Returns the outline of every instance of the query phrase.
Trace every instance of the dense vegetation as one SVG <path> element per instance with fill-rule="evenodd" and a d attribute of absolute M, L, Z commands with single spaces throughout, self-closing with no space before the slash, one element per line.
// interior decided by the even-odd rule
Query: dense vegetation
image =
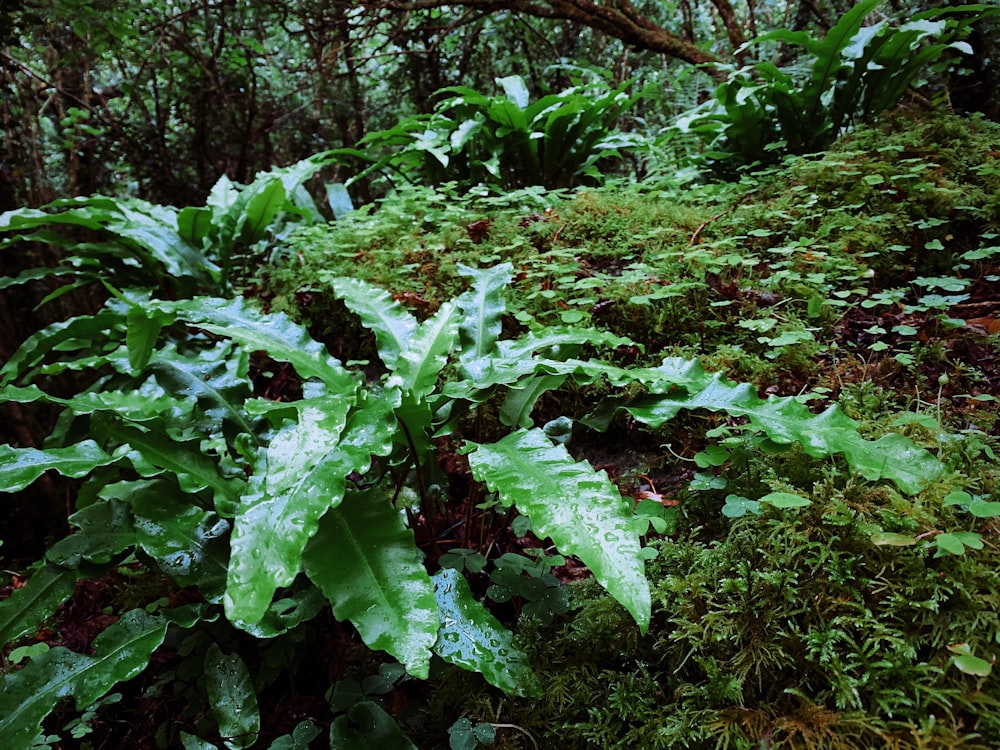
<path fill-rule="evenodd" d="M 989 86 L 989 74 L 961 62 L 989 43 L 995 10 L 979 5 L 886 16 L 869 0 L 813 24 L 792 6 L 766 4 L 731 17 L 729 3 L 679 4 L 690 25 L 678 36 L 661 28 L 645 49 L 708 65 L 668 98 L 648 60 L 607 72 L 577 64 L 595 50 L 610 51 L 641 11 L 620 2 L 562 39 L 560 64 L 546 69 L 532 39 L 556 28 L 540 9 L 572 15 L 576 2 L 557 0 L 525 9 L 516 3 L 330 4 L 325 9 L 235 2 L 189 8 L 127 3 L 112 24 L 95 4 L 72 26 L 35 14 L 29 2 L 4 13 L 6 75 L 28 68 L 60 104 L 58 125 L 8 76 L 6 152 L 30 141 L 33 163 L 2 172 L 12 209 L 1 215 L 4 311 L 0 401 L 8 418 L 0 451 L 4 569 L 10 580 L 0 595 L 0 747 L 453 748 L 994 748 L 1000 740 L 1000 559 L 998 481 L 1000 369 L 1000 125 L 979 114 L 943 111 L 966 86 Z M 40 44 L 53 53 L 50 72 L 31 69 L 24 52 Z M 324 100 L 348 95 L 356 116 L 330 120 Z M 153 168 L 149 149 L 189 155 Z M 335 51 L 339 74 L 320 81 Z"/>

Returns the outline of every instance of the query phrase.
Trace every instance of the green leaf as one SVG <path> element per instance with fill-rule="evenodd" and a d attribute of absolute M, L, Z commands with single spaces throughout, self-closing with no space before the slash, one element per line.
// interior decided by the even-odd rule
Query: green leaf
<path fill-rule="evenodd" d="M 113 463 L 116 459 L 106 453 L 92 440 L 87 439 L 65 448 L 53 448 L 42 450 L 31 448 L 15 448 L 5 444 L 0 446 L 0 492 L 17 492 L 28 486 L 48 470 L 53 470 L 64 476 L 72 478 L 81 478 L 96 468 Z"/>
<path fill-rule="evenodd" d="M 300 570 L 302 551 L 317 529 L 320 517 L 342 500 L 348 474 L 357 468 L 336 449 L 354 400 L 340 396 L 291 403 L 299 418 L 278 431 L 264 451 L 259 452 L 247 490 L 236 518 L 231 543 L 232 552 L 224 601 L 227 615 L 234 622 L 258 623 L 264 615 L 277 588 L 290 585 Z"/>
<path fill-rule="evenodd" d="M 530 100 L 530 95 L 526 84 L 521 76 L 517 75 L 510 76 L 496 79 L 503 89 L 507 98 L 516 104 L 519 108 L 523 110 L 527 108 Z"/>
<path fill-rule="evenodd" d="M 313 340 L 304 327 L 294 322 L 283 313 L 263 313 L 250 302 L 241 298 L 230 300 L 200 297 L 191 300 L 176 302 L 152 301 L 148 304 L 162 310 L 175 312 L 187 322 L 212 333 L 233 339 L 250 351 L 264 351 L 275 360 L 291 363 L 302 378 L 318 378 L 334 393 L 356 390 L 356 376 L 344 368 L 339 361 L 329 355 L 323 345 Z"/>
<path fill-rule="evenodd" d="M 732 416 L 746 416 L 753 427 L 761 431 L 777 444 L 799 443 L 809 456 L 820 457 L 842 453 L 853 470 L 872 481 L 883 478 L 893 481 L 906 494 L 916 494 L 942 473 L 944 467 L 935 457 L 902 435 L 890 433 L 875 441 L 866 440 L 857 432 L 857 423 L 848 417 L 835 404 L 816 416 L 793 397 L 771 396 L 765 401 L 758 398 L 752 385 L 733 383 L 720 374 L 709 375 L 697 368 L 690 373 L 692 380 L 687 393 L 651 394 L 614 407 L 624 408 L 637 419 L 655 428 L 660 426 L 684 409 L 706 409 L 710 411 L 724 411 Z"/>
<path fill-rule="evenodd" d="M 274 218 L 287 202 L 287 198 L 285 188 L 281 180 L 273 177 L 261 184 L 256 182 L 244 190 L 244 195 L 249 194 L 246 198 L 243 211 L 236 223 L 239 242 L 245 245 L 252 245 L 263 239 Z"/>
<path fill-rule="evenodd" d="M 156 316 L 149 316 L 139 305 L 129 309 L 126 320 L 127 324 L 126 341 L 130 365 L 135 372 L 141 371 L 149 361 L 163 322 L 163 318 Z"/>
<path fill-rule="evenodd" d="M 30 659 L 35 657 L 50 650 L 51 647 L 46 642 L 39 642 L 29 646 L 22 646 L 11 650 L 8 656 L 8 660 L 9 664 L 16 665 L 26 659 Z"/>
<path fill-rule="evenodd" d="M 52 563 L 77 568 L 82 560 L 99 563 L 108 563 L 117 555 L 135 545 L 136 538 L 128 505 L 117 500 L 97 502 L 71 515 L 68 520 L 80 530 L 59 541 L 47 551 L 46 556 Z"/>
<path fill-rule="evenodd" d="M 61 225 L 106 231 L 113 241 L 129 254 L 137 257 L 144 266 L 159 266 L 159 281 L 163 278 L 189 278 L 207 286 L 214 286 L 219 278 L 220 268 L 189 242 L 177 231 L 178 223 L 176 211 L 169 207 L 156 205 L 136 198 L 108 198 L 101 195 L 55 201 L 41 209 L 22 209 L 5 213 L 0 218 L 0 230 L 22 230 L 40 226 Z"/>
<path fill-rule="evenodd" d="M 109 436 L 131 447 L 128 457 L 139 474 L 145 477 L 151 477 L 166 471 L 174 475 L 184 490 L 190 492 L 198 492 L 206 488 L 211 488 L 217 508 L 232 505 L 243 492 L 244 484 L 242 480 L 221 477 L 214 459 L 202 452 L 199 440 L 176 442 L 161 433 L 123 425 L 111 422 L 105 428 Z"/>
<path fill-rule="evenodd" d="M 325 186 L 328 204 L 336 220 L 341 220 L 354 210 L 354 205 L 349 193 L 347 187 L 344 183 L 339 183 L 327 182 Z"/>
<path fill-rule="evenodd" d="M 505 397 L 500 408 L 500 419 L 502 424 L 509 427 L 531 428 L 533 424 L 530 414 L 538 400 L 545 393 L 558 388 L 567 380 L 568 375 L 550 375 L 531 378 L 512 387 Z"/>
<path fill-rule="evenodd" d="M 352 706 L 345 715 L 337 717 L 331 724 L 329 738 L 329 747 L 347 750 L 417 750 L 416 746 L 407 738 L 393 718 L 379 705 L 370 701 L 363 701 Z"/>
<path fill-rule="evenodd" d="M 180 737 L 184 750 L 218 750 L 216 745 L 181 730 Z"/>
<path fill-rule="evenodd" d="M 954 657 L 954 664 L 961 672 L 975 676 L 982 677 L 986 677 L 990 675 L 992 671 L 992 664 L 985 660 L 970 654 L 964 654 Z"/>
<path fill-rule="evenodd" d="M 434 389 L 439 375 L 446 363 L 448 355 L 454 344 L 458 332 L 457 307 L 453 302 L 445 302 L 433 316 L 421 323 L 397 361 L 393 376 L 388 383 L 392 385 L 398 385 L 405 396 L 410 396 L 417 402 L 423 401 Z"/>
<path fill-rule="evenodd" d="M 225 424 L 233 425 L 237 431 L 253 436 L 255 430 L 247 419 L 243 406 L 251 394 L 248 354 L 229 342 L 221 342 L 213 349 L 197 351 L 193 356 L 185 356 L 170 348 L 160 350 L 152 358 L 150 369 L 159 385 L 177 399 L 193 399 L 198 408 L 186 421 L 189 426 L 205 435 L 220 432 Z"/>
<path fill-rule="evenodd" d="M 737 518 L 742 517 L 748 513 L 760 515 L 759 502 L 735 494 L 731 494 L 726 497 L 724 505 L 721 512 L 725 516 L 731 518 Z"/>
<path fill-rule="evenodd" d="M 80 573 L 76 570 L 48 562 L 44 562 L 41 568 L 32 575 L 24 586 L 15 589 L 7 599 L 0 602 L 0 646 L 11 643 L 24 636 L 34 632 L 64 602 L 71 596 Z"/>
<path fill-rule="evenodd" d="M 422 564 L 412 531 L 406 528 L 399 513 L 381 492 L 350 492 L 338 507 L 331 510 L 321 519 L 319 529 L 302 554 L 305 572 L 330 601 L 337 619 L 350 619 L 369 648 L 384 650 L 404 665 L 408 672 L 425 680 L 428 674 L 431 650 L 438 630 L 438 616 L 432 584 Z"/>
<path fill-rule="evenodd" d="M 320 730 L 312 721 L 304 720 L 299 723 L 294 729 L 292 733 L 283 735 L 275 739 L 270 746 L 268 750 L 309 750 L 310 744 L 319 734 Z"/>
<path fill-rule="evenodd" d="M 196 248 L 202 248 L 213 226 L 213 213 L 209 208 L 190 206 L 180 210 L 177 215 L 177 231 L 180 236 Z"/>
<path fill-rule="evenodd" d="M 968 511 L 974 516 L 978 518 L 994 518 L 1000 516 L 1000 502 L 992 501 L 983 501 L 978 499 L 968 504 Z"/>
<path fill-rule="evenodd" d="M 465 579 L 454 569 L 443 569 L 433 576 L 435 595 L 440 614 L 440 630 L 433 650 L 445 661 L 468 670 L 480 672 L 489 683 L 510 694 L 525 696 L 541 696 L 541 687 L 527 660 L 527 656 L 513 644 L 513 635 L 500 624 L 481 603 L 474 598 Z"/>
<path fill-rule="evenodd" d="M 456 301 L 462 315 L 459 326 L 460 360 L 465 368 L 467 362 L 479 361 L 491 353 L 502 330 L 502 314 L 507 310 L 501 293 L 511 283 L 513 266 L 509 262 L 485 269 L 475 269 L 459 264 L 457 268 L 459 275 L 470 277 L 474 280 L 473 288 L 459 296 Z"/>
<path fill-rule="evenodd" d="M 74 696 L 78 712 L 85 710 L 118 683 L 133 678 L 145 668 L 154 650 L 161 645 L 166 633 L 167 621 L 138 609 L 128 612 L 95 639 L 91 655 L 78 654 L 63 647 L 56 647 L 34 658 L 21 670 L 4 675 L 0 695 L 0 746 L 7 750 L 29 750 L 41 730 L 41 723 L 56 707 L 59 700 Z"/>
<path fill-rule="evenodd" d="M 554 446 L 541 429 L 513 433 L 491 445 L 475 444 L 468 458 L 474 477 L 499 493 L 501 501 L 508 506 L 515 505 L 519 511 L 530 518 L 532 527 L 540 538 L 550 537 L 561 553 L 578 556 L 590 569 L 598 582 L 630 612 L 643 632 L 648 628 L 651 608 L 649 586 L 645 577 L 639 537 L 634 527 L 631 509 L 603 471 L 596 472 L 585 462 L 576 463 L 562 445 Z"/>
<path fill-rule="evenodd" d="M 106 341 L 124 321 L 124 316 L 120 310 L 106 309 L 92 316 L 80 316 L 50 325 L 28 337 L 0 370 L 0 385 L 5 385 L 12 382 L 26 370 L 39 364 L 45 357 L 47 353 L 59 347 L 78 340 L 82 342 Z"/>
<path fill-rule="evenodd" d="M 870 535 L 870 540 L 874 545 L 881 546 L 911 546 L 916 544 L 915 536 L 890 532 L 877 532 Z"/>
<path fill-rule="evenodd" d="M 950 533 L 941 533 L 935 536 L 934 542 L 940 553 L 948 553 L 956 555 L 965 555 L 966 548 L 975 549 L 982 549 L 984 545 L 979 534 L 972 532 L 954 532 Z"/>
<path fill-rule="evenodd" d="M 335 294 L 352 312 L 360 317 L 362 324 L 374 333 L 380 358 L 390 371 L 394 370 L 400 354 L 408 348 L 410 340 L 417 328 L 417 320 L 397 301 L 385 290 L 361 280 L 348 277 L 334 277 L 326 279 L 333 288 Z"/>
<path fill-rule="evenodd" d="M 803 507 L 812 504 L 809 499 L 794 494 L 782 492 L 773 492 L 759 498 L 758 502 L 763 503 L 768 503 L 778 508 L 785 509 Z"/>
<path fill-rule="evenodd" d="M 232 750 L 240 750 L 255 744 L 260 728 L 260 720 L 256 694 L 247 667 L 237 653 L 223 654 L 217 644 L 213 643 L 208 648 L 205 658 L 205 682 L 210 704 L 225 745 Z"/>
<path fill-rule="evenodd" d="M 132 506 L 136 543 L 155 560 L 162 571 L 182 586 L 198 586 L 200 594 L 210 603 L 220 603 L 225 586 L 229 555 L 228 536 L 231 526 L 214 512 L 199 508 L 175 486 L 163 480 L 124 483 L 115 487 Z"/>

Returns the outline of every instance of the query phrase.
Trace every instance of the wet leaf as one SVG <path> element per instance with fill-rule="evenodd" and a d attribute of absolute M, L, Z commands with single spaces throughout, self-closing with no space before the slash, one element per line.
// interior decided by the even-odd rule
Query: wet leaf
<path fill-rule="evenodd" d="M 408 348 L 410 340 L 417 329 L 417 320 L 385 290 L 361 280 L 348 277 L 335 277 L 326 279 L 333 288 L 334 293 L 352 312 L 359 316 L 363 325 L 375 334 L 379 356 L 388 369 L 394 370 L 400 354 Z"/>
<path fill-rule="evenodd" d="M 643 632 L 648 628 L 651 604 L 639 539 L 630 508 L 604 472 L 596 472 L 585 462 L 575 462 L 563 445 L 554 446 L 541 429 L 515 432 L 492 444 L 474 444 L 469 460 L 473 475 L 499 493 L 501 501 L 509 507 L 513 505 L 531 520 L 532 528 L 540 538 L 550 537 L 561 553 L 577 556 L 589 567 L 598 582 L 629 610 Z"/>
<path fill-rule="evenodd" d="M 287 423 L 275 434 L 267 448 L 258 451 L 249 485 L 234 523 L 231 545 L 232 552 L 224 601 L 227 615 L 231 620 L 252 625 L 260 621 L 279 587 L 289 586 L 300 571 L 302 551 L 317 529 L 320 517 L 342 500 L 348 474 L 360 468 L 336 449 L 354 399 L 333 397 L 297 402 L 289 405 L 297 415 L 297 421 Z"/>
<path fill-rule="evenodd" d="M 411 530 L 405 527 L 400 515 L 383 494 L 375 491 L 348 493 L 339 506 L 327 512 L 320 522 L 318 532 L 305 549 L 303 562 L 306 573 L 330 601 L 338 619 L 351 621 L 369 648 L 384 650 L 402 663 L 412 675 L 427 679 L 431 650 L 437 634 L 438 616 L 432 583 L 425 570 Z"/>
<path fill-rule="evenodd" d="M 145 668 L 154 650 L 162 643 L 166 633 L 167 621 L 140 610 L 131 610 L 103 632 L 94 642 L 92 655 L 79 654 L 63 647 L 55 647 L 29 661 L 22 670 L 4 675 L 0 695 L 0 746 L 6 750 L 28 750 L 41 729 L 41 722 L 51 713 L 62 698 L 74 696 L 78 712 L 86 709 L 118 683 L 133 678 Z"/>
<path fill-rule="evenodd" d="M 238 750 L 249 747 L 255 743 L 260 729 L 260 720 L 256 694 L 246 666 L 237 653 L 224 654 L 214 642 L 208 649 L 205 659 L 205 684 L 213 714 L 216 719 L 224 744 L 231 750 Z"/>
<path fill-rule="evenodd" d="M 83 560 L 98 563 L 106 563 L 135 544 L 136 538 L 131 515 L 126 504 L 117 500 L 96 502 L 69 516 L 69 522 L 80 530 L 60 540 L 47 551 L 46 556 L 52 562 L 69 567 L 78 567 Z"/>
<path fill-rule="evenodd" d="M 17 492 L 27 487 L 48 470 L 53 470 L 64 476 L 72 478 L 81 478 L 96 468 L 113 463 L 116 459 L 106 453 L 92 440 L 87 439 L 64 448 L 53 448 L 42 450 L 31 448 L 15 448 L 6 444 L 0 445 L 0 492 Z"/>
<path fill-rule="evenodd" d="M 76 581 L 80 574 L 77 570 L 50 563 L 46 563 L 28 579 L 26 584 L 14 590 L 6 600 L 0 602 L 0 645 L 7 644 L 35 631 L 42 622 L 54 613 L 57 608 L 73 594 Z"/>
<path fill-rule="evenodd" d="M 489 683 L 513 695 L 536 696 L 541 694 L 541 688 L 528 663 L 526 655 L 513 645 L 513 635 L 507 630 L 473 597 L 466 581 L 457 570 L 444 569 L 433 576 L 435 595 L 440 614 L 440 629 L 433 650 L 446 661 L 462 668 L 481 673 Z"/>

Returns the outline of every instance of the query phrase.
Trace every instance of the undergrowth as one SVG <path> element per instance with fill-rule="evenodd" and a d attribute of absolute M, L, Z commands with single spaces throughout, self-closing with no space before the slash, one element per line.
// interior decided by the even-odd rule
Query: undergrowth
<path fill-rule="evenodd" d="M 619 417 L 603 442 L 576 435 L 569 450 L 608 470 L 625 495 L 661 508 L 666 531 L 649 533 L 659 556 L 648 565 L 654 600 L 650 635 L 642 638 L 624 610 L 590 582 L 573 583 L 569 613 L 546 626 L 522 613 L 516 633 L 538 669 L 543 695 L 530 701 L 501 695 L 455 670 L 442 675 L 422 712 L 424 724 L 412 736 L 423 747 L 440 747 L 444 729 L 460 721 L 495 728 L 494 746 L 502 748 L 993 748 L 1000 739 L 998 678 L 989 668 L 1000 648 L 996 511 L 999 391 L 996 286 L 998 279 L 999 126 L 984 121 L 899 111 L 872 127 L 862 127 L 821 154 L 794 158 L 733 185 L 664 182 L 586 191 L 458 195 L 449 186 L 400 192 L 343 223 L 300 231 L 285 262 L 272 265 L 261 288 L 273 306 L 301 315 L 341 356 L 368 359 L 374 344 L 350 327 L 329 293 L 328 279 L 346 271 L 386 286 L 403 305 L 423 316 L 454 294 L 456 264 L 513 263 L 505 330 L 538 329 L 547 324 L 591 325 L 635 340 L 645 351 L 620 347 L 611 357 L 630 364 L 657 361 L 665 355 L 697 356 L 706 367 L 755 384 L 760 395 L 796 393 L 817 409 L 835 399 L 873 439 L 896 429 L 939 453 L 950 473 L 914 498 L 850 479 L 839 465 L 769 444 L 727 415 L 690 415 L 653 429 Z M 586 386 L 553 393 L 562 411 L 603 396 Z M 750 500 L 766 493 L 810 499 L 808 507 L 781 506 Z M 565 581 L 573 568 L 555 569 Z"/>
<path fill-rule="evenodd" d="M 823 154 L 796 157 L 727 186 L 675 180 L 575 191 L 406 188 L 328 225 L 303 227 L 279 244 L 234 231 L 270 260 L 251 281 L 246 299 L 173 299 L 116 290 L 103 311 L 37 333 L 6 367 L 5 398 L 17 404 L 49 403 L 70 409 L 42 451 L 6 447 L 7 490 L 18 490 L 54 467 L 85 481 L 74 534 L 52 547 L 33 578 L 0 609 L 12 649 L 3 653 L 7 702 L 33 710 L 18 739 L 40 727 L 53 742 L 86 726 L 146 721 L 162 746 L 307 747 L 323 725 L 332 748 L 373 740 L 424 747 L 715 748 L 992 748 L 1000 741 L 1000 690 L 994 665 L 1000 646 L 998 335 L 1000 125 L 898 112 L 877 128 L 861 128 Z M 50 374 L 90 368 L 108 384 L 73 396 L 49 394 Z M 621 543 L 613 560 L 585 523 L 603 501 Z M 133 630 L 146 644 L 123 677 L 114 642 Z M 470 614 L 483 631 L 471 659 L 451 648 Z M 395 549 L 404 550 L 367 590 L 364 569 Z M 45 680 L 66 659 L 80 673 L 71 687 Z M 60 700 L 72 692 L 90 700 L 76 717 Z M 280 498 L 303 513 L 274 516 Z M 92 605 L 83 618 L 59 604 Z M 196 565 L 175 554 L 193 545 Z M 117 623 L 100 616 L 131 607 Z"/>

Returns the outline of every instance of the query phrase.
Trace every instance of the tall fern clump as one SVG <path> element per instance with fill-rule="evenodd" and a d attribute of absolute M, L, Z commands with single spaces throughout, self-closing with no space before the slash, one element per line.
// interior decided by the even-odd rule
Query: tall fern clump
<path fill-rule="evenodd" d="M 505 94 L 492 97 L 465 87 L 446 88 L 438 92 L 442 97 L 431 114 L 409 117 L 390 129 L 369 134 L 362 139 L 358 149 L 343 152 L 372 163 L 358 178 L 379 172 L 390 178 L 397 177 L 425 184 L 453 182 L 466 189 L 483 183 L 506 190 L 540 184 L 549 189 L 577 185 L 582 180 L 600 182 L 599 159 L 618 156 L 642 142 L 633 135 L 619 131 L 615 125 L 622 114 L 638 101 L 642 94 L 628 94 L 629 83 L 613 88 L 601 82 L 578 86 L 531 101 L 528 87 L 520 75 L 497 79 Z"/>
<path fill-rule="evenodd" d="M 807 33 L 778 29 L 755 39 L 752 44 L 767 48 L 774 43 L 786 43 L 804 48 L 807 56 L 793 67 L 783 68 L 768 61 L 733 70 L 728 80 L 717 87 L 713 98 L 680 118 L 675 126 L 682 131 L 698 133 L 708 146 L 704 156 L 716 171 L 724 173 L 755 164 L 769 164 L 780 160 L 783 155 L 812 153 L 827 147 L 853 124 L 869 121 L 897 104 L 922 70 L 952 52 L 971 53 L 971 47 L 960 39 L 971 24 L 998 9 L 985 5 L 971 5 L 923 12 L 897 27 L 884 20 L 865 27 L 865 21 L 878 5 L 880 0 L 863 0 L 841 18 L 820 40 Z"/>

